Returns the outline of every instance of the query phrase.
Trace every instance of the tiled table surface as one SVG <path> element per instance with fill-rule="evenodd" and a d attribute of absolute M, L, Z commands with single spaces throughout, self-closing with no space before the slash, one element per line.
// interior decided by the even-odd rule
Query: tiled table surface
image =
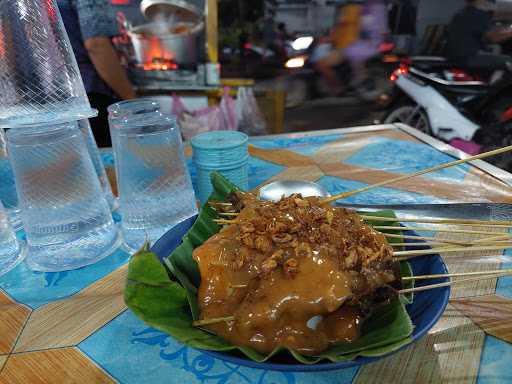
<path fill-rule="evenodd" d="M 258 384 L 327 383 L 512 383 L 512 304 L 512 278 L 488 280 L 453 289 L 451 301 L 445 314 L 425 338 L 400 353 L 363 367 L 320 373 L 284 373 L 252 369 L 228 364 L 177 343 L 170 337 L 147 326 L 126 309 L 122 296 L 129 255 L 120 250 L 96 264 L 79 270 L 57 273 L 38 273 L 30 271 L 23 263 L 0 279 L 0 383 L 164 383 Z M 313 132 L 251 139 L 250 187 L 255 188 L 274 179 L 305 179 L 319 182 L 332 193 L 350 190 L 400 174 L 408 173 L 451 160 L 452 158 L 400 129 L 389 126 L 322 132 Z M 512 202 L 512 195 L 509 187 L 475 167 L 464 165 L 421 177 L 386 188 L 380 188 L 354 196 L 349 201 L 356 203 L 371 203 L 475 201 Z M 473 271 L 512 267 L 506 254 L 495 252 L 493 257 L 471 254 L 447 259 L 451 271 Z M 107 166 L 113 166 L 112 156 L 107 151 L 103 156 Z M 433 235 L 442 238 L 442 234 L 431 231 Z"/>

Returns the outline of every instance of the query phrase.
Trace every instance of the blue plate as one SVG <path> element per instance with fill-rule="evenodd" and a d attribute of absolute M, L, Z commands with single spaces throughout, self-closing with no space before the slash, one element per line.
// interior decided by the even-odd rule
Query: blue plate
<path fill-rule="evenodd" d="M 430 330 L 442 315 L 448 303 L 450 292 L 450 288 L 446 287 L 427 291 L 415 293 L 413 304 L 407 306 L 407 310 L 414 325 L 414 330 L 412 336 L 413 342 L 417 341 Z M 285 361 L 259 363 L 235 354 L 208 351 L 204 350 L 203 352 L 216 358 L 240 365 L 261 369 L 280 371 L 305 372 L 323 371 L 341 369 L 370 363 L 397 352 L 377 357 L 358 357 L 351 361 L 333 363 L 329 362 L 311 365 L 297 364 L 295 360 L 290 359 L 289 363 Z M 197 216 L 193 216 L 175 226 L 154 244 L 152 251 L 162 260 L 172 253 L 177 246 L 181 244 L 182 239 L 196 220 Z M 411 260 L 411 265 L 414 275 L 446 274 L 448 269 L 439 255 L 415 258 Z M 446 279 L 439 279 L 418 282 L 417 286 L 433 284 L 446 281 Z M 409 241 L 412 245 L 406 249 L 422 249 L 414 246 L 414 241 Z M 407 348 L 411 343 L 399 349 Z M 411 232 L 407 234 L 415 234 Z"/>

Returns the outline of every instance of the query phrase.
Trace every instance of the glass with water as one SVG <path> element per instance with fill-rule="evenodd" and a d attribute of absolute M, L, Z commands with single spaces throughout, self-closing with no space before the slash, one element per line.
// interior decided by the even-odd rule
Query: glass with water
<path fill-rule="evenodd" d="M 112 190 L 111 185 L 107 176 L 103 162 L 96 142 L 89 122 L 86 118 L 78 122 L 78 126 L 84 139 L 93 164 L 106 200 L 112 210 L 117 209 L 117 200 L 114 196 Z"/>
<path fill-rule="evenodd" d="M 0 202 L 3 203 L 8 215 L 12 226 L 14 230 L 18 230 L 22 228 L 20 213 L 13 172 L 8 156 L 4 130 L 0 127 Z"/>
<path fill-rule="evenodd" d="M 22 219 L 27 237 L 28 249 L 27 263 L 34 271 L 60 271 L 78 268 L 93 263 L 110 254 L 118 245 L 118 230 L 113 222 L 109 207 L 101 188 L 85 142 L 76 122 L 52 125 L 44 125 L 32 128 L 12 129 L 7 132 L 8 148 L 14 172 L 21 209 Z"/>
<path fill-rule="evenodd" d="M 110 128 L 115 157 L 120 204 L 122 231 L 126 246 L 132 251 L 139 249 L 146 241 L 154 242 L 177 223 L 197 213 L 196 201 L 189 173 L 185 164 L 181 135 L 174 118 L 153 108 L 148 109 L 146 102 L 134 100 L 128 104 L 124 103 L 123 108 L 124 112 L 110 119 Z"/>
<path fill-rule="evenodd" d="M 17 239 L 11 226 L 6 212 L 1 202 L 0 203 L 0 276 L 6 273 L 22 261 L 25 256 L 24 249 Z"/>

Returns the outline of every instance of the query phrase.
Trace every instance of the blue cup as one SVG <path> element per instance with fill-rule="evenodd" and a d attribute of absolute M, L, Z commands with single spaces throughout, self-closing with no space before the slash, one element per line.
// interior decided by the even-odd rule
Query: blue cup
<path fill-rule="evenodd" d="M 193 160 L 197 170 L 197 178 L 198 198 L 203 205 L 208 199 L 213 190 L 210 179 L 211 172 L 215 171 L 221 174 L 233 183 L 243 190 L 248 190 L 248 136 L 243 133 L 235 131 L 211 131 L 195 136 L 191 141 L 193 152 Z"/>

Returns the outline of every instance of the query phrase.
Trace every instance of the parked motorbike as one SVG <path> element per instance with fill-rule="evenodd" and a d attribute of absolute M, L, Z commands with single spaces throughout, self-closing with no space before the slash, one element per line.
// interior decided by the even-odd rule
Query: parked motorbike
<path fill-rule="evenodd" d="M 402 122 L 427 134 L 448 142 L 457 139 L 472 141 L 482 146 L 485 151 L 512 143 L 512 73 L 506 73 L 498 80 L 492 78 L 494 74 L 483 71 L 472 71 L 458 67 L 441 57 L 414 57 L 402 62 L 389 78 L 395 84 L 389 109 L 384 119 L 385 123 Z M 505 157 L 494 159 L 494 163 L 504 168 L 512 169 L 512 163 Z"/>

